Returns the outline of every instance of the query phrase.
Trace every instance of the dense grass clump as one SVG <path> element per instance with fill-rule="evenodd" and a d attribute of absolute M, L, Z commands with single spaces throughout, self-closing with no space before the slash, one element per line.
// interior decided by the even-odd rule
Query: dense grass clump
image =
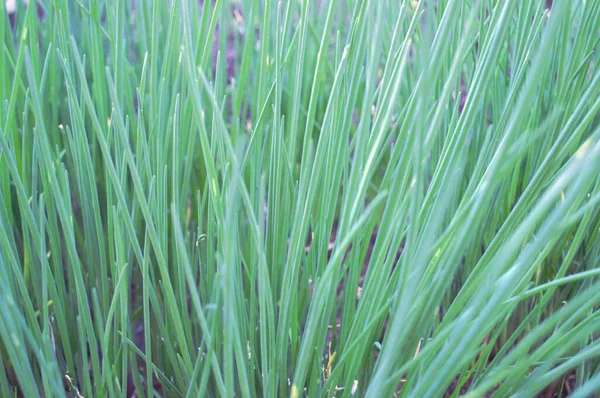
<path fill-rule="evenodd" d="M 293 396 L 532 396 L 544 392 L 585 397 L 600 390 L 600 1 L 490 0 L 386 1 L 164 0 L 44 0 L 16 3 L 16 14 L 0 8 L 0 232 L 0 397 L 73 396 Z"/>

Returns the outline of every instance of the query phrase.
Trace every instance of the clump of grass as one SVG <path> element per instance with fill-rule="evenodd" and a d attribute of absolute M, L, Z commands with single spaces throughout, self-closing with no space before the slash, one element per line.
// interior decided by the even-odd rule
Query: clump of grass
<path fill-rule="evenodd" d="M 10 21 L 2 8 L 0 26 L 3 42 L 0 60 L 0 198 L 0 396 L 52 396 L 386 396 L 532 396 L 545 389 L 584 397 L 600 390 L 600 292 L 598 263 L 600 259 L 600 73 L 599 69 L 600 1 L 557 1 L 547 10 L 545 1 L 490 0 L 281 2 L 270 0 L 75 1 L 49 0 L 22 4 Z"/>

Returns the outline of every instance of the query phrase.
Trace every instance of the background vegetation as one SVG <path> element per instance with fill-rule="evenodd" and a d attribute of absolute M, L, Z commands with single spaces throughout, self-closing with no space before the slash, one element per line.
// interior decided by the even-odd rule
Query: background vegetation
<path fill-rule="evenodd" d="M 329 1 L 47 0 L 22 4 L 11 18 L 0 11 L 0 232 L 0 396 L 7 396 L 351 396 L 531 396 L 543 392 L 584 397 L 600 390 L 600 282 L 600 139 L 600 1 L 555 1 L 551 7 L 541 0 Z"/>

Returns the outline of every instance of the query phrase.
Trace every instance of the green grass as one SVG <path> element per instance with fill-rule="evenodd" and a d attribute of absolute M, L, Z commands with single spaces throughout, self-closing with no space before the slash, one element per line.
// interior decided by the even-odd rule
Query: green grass
<path fill-rule="evenodd" d="M 600 2 L 556 0 L 548 11 L 545 0 L 331 1 L 216 0 L 212 1 L 46 0 L 19 6 L 12 25 L 3 7 L 0 13 L 0 232 L 0 396 L 225 396 L 469 396 L 534 396 L 543 390 L 586 398 L 600 389 Z"/>

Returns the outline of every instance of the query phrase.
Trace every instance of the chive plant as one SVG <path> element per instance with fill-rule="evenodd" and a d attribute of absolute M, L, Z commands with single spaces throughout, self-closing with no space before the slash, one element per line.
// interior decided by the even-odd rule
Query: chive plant
<path fill-rule="evenodd" d="M 39 0 L 2 3 L 0 15 L 0 231 L 0 396 L 293 396 L 533 396 L 543 392 L 584 397 L 600 392 L 600 211 L 600 1 L 491 0 L 381 1 L 170 0 Z"/>

